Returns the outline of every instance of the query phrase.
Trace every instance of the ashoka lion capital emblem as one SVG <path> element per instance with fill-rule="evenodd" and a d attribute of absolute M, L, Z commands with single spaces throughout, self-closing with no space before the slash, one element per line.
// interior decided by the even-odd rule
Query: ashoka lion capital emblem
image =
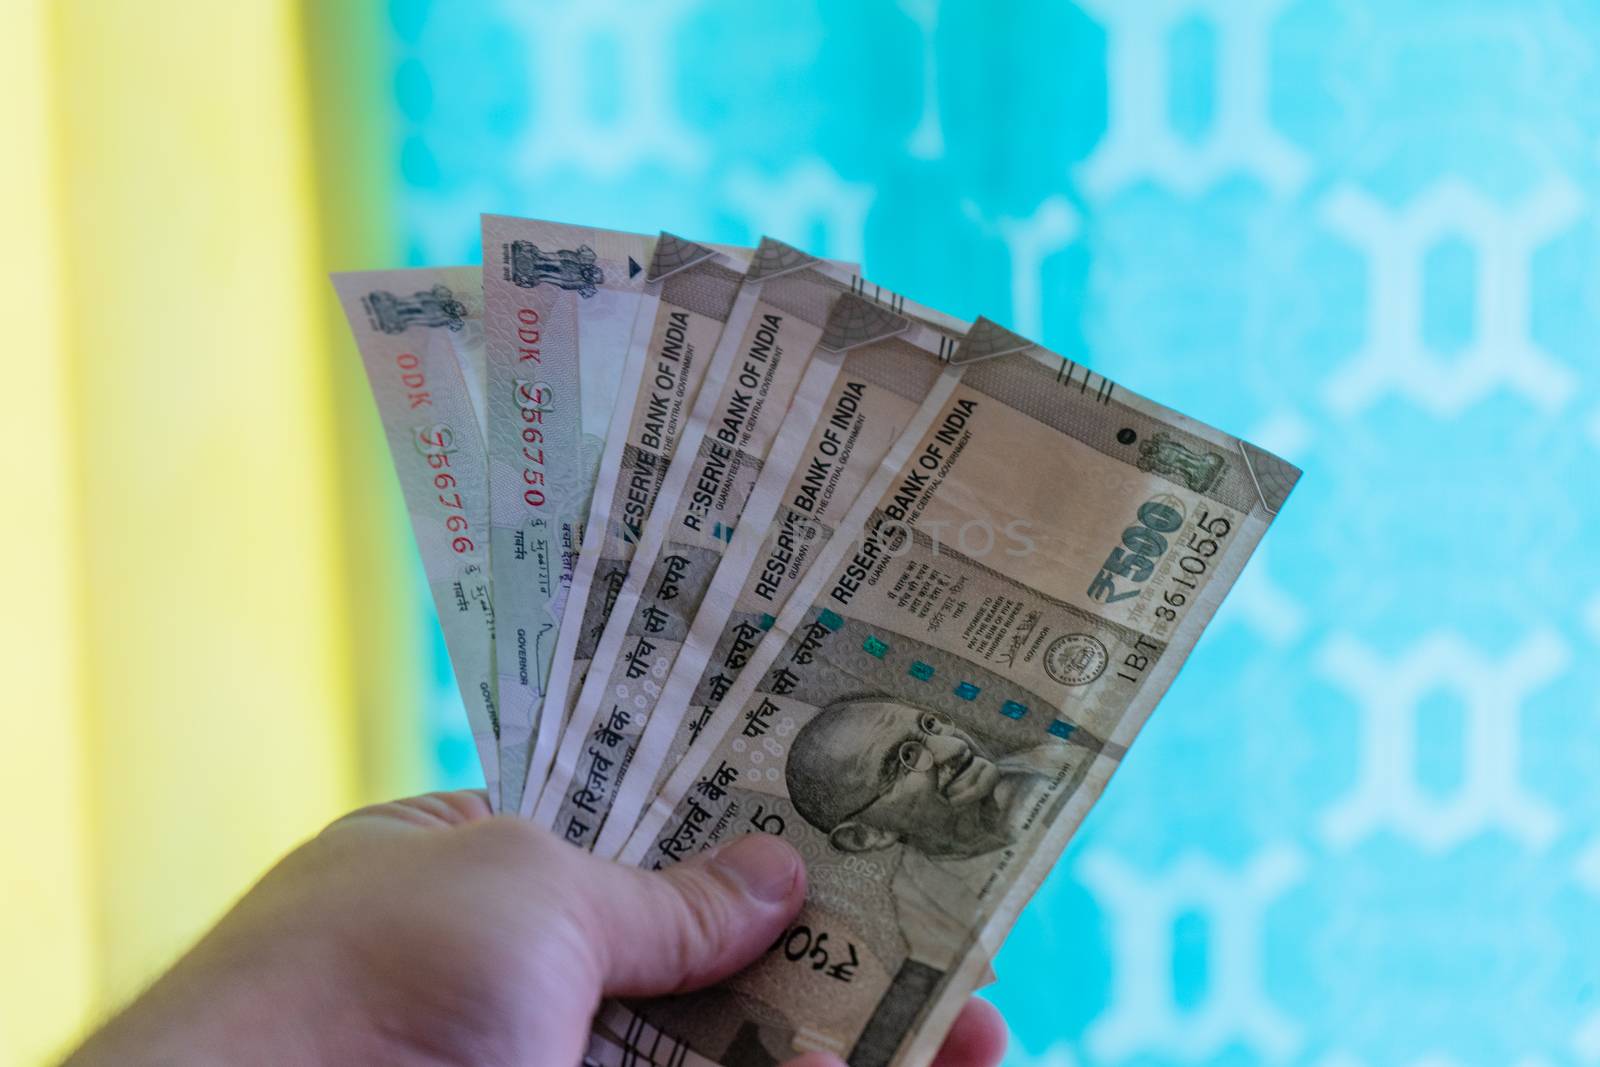
<path fill-rule="evenodd" d="M 532 288 L 540 284 L 548 284 L 579 293 L 583 297 L 593 297 L 604 280 L 604 274 L 593 249 L 586 245 L 554 252 L 544 252 L 531 242 L 518 240 L 510 243 L 508 258 L 510 280 L 519 287 Z"/>
<path fill-rule="evenodd" d="M 1158 432 L 1140 444 L 1137 466 L 1141 471 L 1158 474 L 1180 481 L 1195 492 L 1205 492 L 1217 483 L 1225 468 L 1225 460 L 1220 454 L 1209 452 L 1197 452 L 1163 432 Z"/>
<path fill-rule="evenodd" d="M 364 302 L 374 326 L 386 334 L 401 334 L 412 326 L 443 327 L 453 331 L 461 330 L 467 318 L 468 310 L 465 304 L 456 299 L 451 289 L 441 284 L 427 290 L 414 292 L 409 299 L 384 291 L 374 291 L 367 296 Z"/>

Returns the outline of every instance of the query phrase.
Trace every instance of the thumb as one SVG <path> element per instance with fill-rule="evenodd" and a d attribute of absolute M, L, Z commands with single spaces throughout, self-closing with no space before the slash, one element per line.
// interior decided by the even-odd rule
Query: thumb
<path fill-rule="evenodd" d="M 750 833 L 714 851 L 681 863 L 662 873 L 606 865 L 591 885 L 588 932 L 602 971 L 603 992 L 612 995 L 655 995 L 684 991 L 712 984 L 750 963 L 776 940 L 786 924 L 798 913 L 805 896 L 804 868 L 799 854 L 785 842 L 764 833 Z"/>

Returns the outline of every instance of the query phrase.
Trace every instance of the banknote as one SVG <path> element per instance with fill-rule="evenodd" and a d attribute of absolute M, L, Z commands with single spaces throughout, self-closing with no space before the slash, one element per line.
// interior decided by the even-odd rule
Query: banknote
<path fill-rule="evenodd" d="M 494 654 L 494 623 L 489 570 L 489 498 L 482 401 L 485 364 L 481 273 L 474 267 L 338 273 L 332 278 L 354 334 L 380 415 L 491 797 L 498 795 L 499 763 Z"/>
<path fill-rule="evenodd" d="M 520 810 L 536 716 L 541 706 L 566 595 L 571 583 L 587 509 L 654 240 L 645 236 L 487 214 L 482 218 L 484 318 L 488 367 L 486 387 L 492 555 L 499 620 L 496 643 L 500 721 L 500 808 L 514 812 Z"/>
<path fill-rule="evenodd" d="M 837 299 L 860 282 L 852 270 L 817 259 L 780 242 L 764 238 L 753 257 L 652 512 L 593 656 L 605 669 L 591 670 L 577 697 L 534 818 L 575 844 L 592 848 L 688 625 L 719 563 Z"/>
<path fill-rule="evenodd" d="M 658 1047 L 647 1038 L 644 1025 L 637 1023 L 629 1034 L 614 1033 L 597 1019 L 578 1067 L 721 1067 L 712 1061 L 681 1048 L 673 1055 L 669 1055 L 669 1046 L 665 1042 Z"/>
<path fill-rule="evenodd" d="M 550 763 L 564 723 L 581 686 L 679 438 L 695 401 L 750 258 L 747 251 L 700 245 L 663 232 L 656 241 L 617 390 L 617 401 L 591 501 L 589 516 L 552 662 L 532 755 L 530 780 L 542 779 Z M 532 816 L 538 793 L 530 788 L 523 798 L 523 815 Z"/>
<path fill-rule="evenodd" d="M 940 379 L 795 591 L 712 716 L 696 758 L 676 769 L 624 848 L 624 862 L 659 868 L 744 833 L 771 832 L 793 842 L 806 858 L 810 883 L 804 910 L 758 963 L 713 990 L 603 1009 L 603 1022 L 663 1063 L 691 1052 L 728 1067 L 775 1063 L 806 1049 L 830 1050 L 857 1066 L 926 1064 L 982 969 L 1097 797 L 1300 475 L 1277 457 L 1132 394 L 986 320 L 978 321 L 952 358 L 961 373 Z"/>
<path fill-rule="evenodd" d="M 947 360 L 968 325 L 903 302 L 895 303 L 900 312 L 848 293 L 834 305 L 828 325 L 781 426 L 772 457 L 796 457 L 795 462 L 770 462 L 763 467 L 727 550 L 698 609 L 657 701 L 662 711 L 649 717 L 629 772 L 594 847 L 599 855 L 616 855 L 648 800 L 657 794 L 671 768 L 682 762 L 723 694 L 732 685 L 757 642 L 942 372 L 951 373 Z"/>

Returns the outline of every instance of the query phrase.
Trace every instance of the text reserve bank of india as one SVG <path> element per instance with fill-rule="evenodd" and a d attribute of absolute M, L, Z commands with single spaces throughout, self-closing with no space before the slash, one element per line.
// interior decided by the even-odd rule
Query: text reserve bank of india
<path fill-rule="evenodd" d="M 500 723 L 500 784 L 493 801 L 504 811 L 518 812 L 528 771 L 536 716 L 542 705 L 566 594 L 571 582 L 596 473 L 654 240 L 647 236 L 486 214 L 482 219 L 484 316 L 488 369 L 486 389 L 492 562 L 497 610 L 496 653 Z"/>
<path fill-rule="evenodd" d="M 663 232 L 656 241 L 617 390 L 617 399 L 584 531 L 584 538 L 557 640 L 531 761 L 530 780 L 543 779 L 621 586 L 738 291 L 750 255 L 744 250 L 703 246 Z M 522 814 L 531 817 L 539 793 L 530 787 L 524 796 Z"/>
<path fill-rule="evenodd" d="M 1300 475 L 1279 458 L 1125 391 L 983 319 L 967 334 L 953 360 L 960 374 L 940 378 L 713 713 L 694 757 L 675 770 L 625 846 L 623 861 L 660 868 L 743 833 L 775 833 L 805 855 L 810 883 L 804 910 L 764 958 L 720 986 L 699 993 L 601 1009 L 603 1024 L 664 1064 L 690 1052 L 727 1067 L 779 1062 L 805 1049 L 828 1049 L 857 1067 L 926 1064 L 1000 942 L 1085 815 Z"/>
<path fill-rule="evenodd" d="M 681 763 L 759 640 L 940 375 L 952 373 L 948 360 L 967 325 L 904 301 L 894 301 L 899 313 L 863 297 L 846 293 L 834 306 L 825 333 L 804 375 L 729 546 L 698 609 L 641 738 L 631 773 L 624 781 L 594 849 L 600 856 L 617 854 L 646 803 L 658 793 L 671 769 Z"/>
<path fill-rule="evenodd" d="M 749 263 L 658 493 L 593 655 L 603 669 L 590 670 L 577 696 L 533 817 L 575 844 L 591 848 L 666 674 L 668 649 L 656 643 L 637 644 L 638 633 L 660 629 L 655 605 L 667 600 L 679 611 L 694 611 L 688 600 L 703 592 L 754 480 L 835 299 L 851 284 L 851 271 L 764 237 Z M 667 548 L 680 521 L 680 506 L 693 506 L 693 557 Z M 690 483 L 712 476 L 725 493 L 714 519 Z M 640 664 L 640 647 L 658 654 L 648 670 Z M 780 297 L 782 308 L 764 301 L 770 284 Z M 623 646 L 635 639 L 631 660 Z M 681 574 L 686 559 L 694 574 Z"/>
<path fill-rule="evenodd" d="M 481 275 L 475 266 L 343 273 L 332 278 L 356 340 L 379 413 L 490 794 L 496 796 L 500 766 L 493 662 L 494 626 L 489 567 L 489 507 L 483 397 L 485 369 Z"/>
<path fill-rule="evenodd" d="M 860 280 L 850 269 L 822 261 L 774 240 L 764 238 L 753 257 L 697 401 L 595 653 L 604 669 L 592 670 L 581 689 L 535 817 L 574 843 L 592 848 L 654 708 L 676 652 L 726 550 L 836 301 Z M 793 464 L 793 457 L 773 457 L 775 461 Z"/>

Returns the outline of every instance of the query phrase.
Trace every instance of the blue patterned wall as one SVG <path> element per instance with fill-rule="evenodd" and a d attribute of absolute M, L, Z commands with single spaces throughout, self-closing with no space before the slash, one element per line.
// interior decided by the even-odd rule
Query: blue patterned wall
<path fill-rule="evenodd" d="M 1559 0 L 1054 0 L 889 0 L 457 3 L 393 0 L 389 13 L 404 231 L 415 261 L 477 261 L 477 213 L 494 210 L 745 243 L 767 232 L 837 257 L 860 257 L 874 279 L 960 315 L 990 314 L 1140 391 L 1283 453 L 1307 473 L 1257 559 L 999 959 L 992 995 L 1012 1020 L 1014 1065 L 1291 1064 L 1309 1067 L 1541 1067 L 1600 1064 L 1600 364 L 1600 283 L 1595 208 L 1600 187 L 1600 5 Z M 463 774 L 457 712 L 438 714 L 441 777 Z"/>

